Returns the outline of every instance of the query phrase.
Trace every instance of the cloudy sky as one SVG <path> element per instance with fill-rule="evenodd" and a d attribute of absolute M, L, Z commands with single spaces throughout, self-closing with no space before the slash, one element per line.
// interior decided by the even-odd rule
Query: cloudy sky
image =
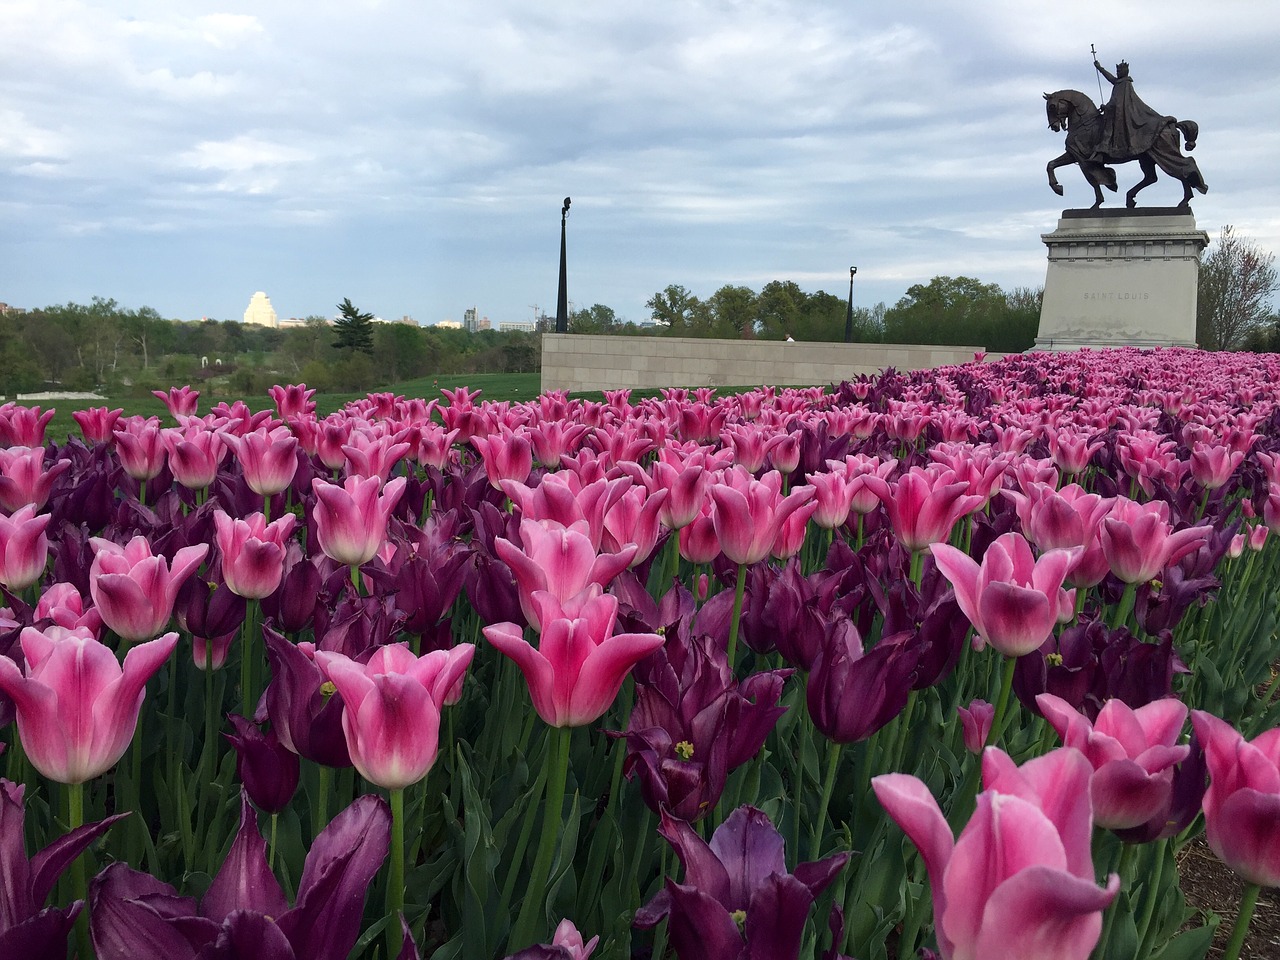
<path fill-rule="evenodd" d="M 0 300 L 28 308 L 101 296 L 177 318 L 239 319 L 254 290 L 266 290 L 281 317 L 331 313 L 343 296 L 386 318 L 458 319 L 469 305 L 496 321 L 532 319 L 534 305 L 554 314 L 562 197 L 574 198 L 569 218 L 570 298 L 576 305 L 608 304 L 624 319 L 646 319 L 645 300 L 672 283 L 705 297 L 721 286 L 787 279 L 845 296 L 850 265 L 858 265 L 856 302 L 896 301 L 909 285 L 940 274 L 967 275 L 1008 286 L 1044 283 L 1043 243 L 1064 206 L 1089 206 L 1093 195 L 1075 168 L 1059 170 L 1065 199 L 1046 188 L 1044 164 L 1062 150 L 1062 135 L 1047 130 L 1042 92 L 1073 87 L 1098 97 L 1089 44 L 1108 67 L 1127 57 L 1140 95 L 1157 110 L 1200 123 L 1197 158 L 1211 191 L 1193 202 L 1199 225 L 1214 235 L 1226 222 L 1271 251 L 1280 247 L 1280 4 L 1252 0 L 1117 2 L 766 0 L 314 0 L 299 2 L 7 0 L 0 1 Z M 1140 197 L 1146 206 L 1176 203 L 1181 186 L 1164 178 Z M 1122 192 L 1141 177 L 1132 163 L 1118 169 Z"/>

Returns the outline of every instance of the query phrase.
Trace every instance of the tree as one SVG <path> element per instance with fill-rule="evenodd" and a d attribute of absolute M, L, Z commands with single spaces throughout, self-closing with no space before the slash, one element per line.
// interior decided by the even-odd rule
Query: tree
<path fill-rule="evenodd" d="M 706 305 L 681 285 L 670 285 L 663 291 L 655 294 L 645 303 L 651 312 L 651 316 L 654 321 L 666 327 L 669 334 L 676 336 L 689 336 L 701 323 L 702 318 L 706 313 Z"/>
<path fill-rule="evenodd" d="M 781 340 L 798 332 L 806 295 L 794 281 L 772 281 L 764 286 L 757 301 L 761 333 L 764 339 Z"/>
<path fill-rule="evenodd" d="M 359 311 L 346 297 L 338 306 L 341 315 L 334 321 L 334 328 L 337 333 L 337 338 L 334 342 L 335 348 L 362 352 L 370 356 L 373 351 L 373 314 Z"/>
<path fill-rule="evenodd" d="M 591 307 L 574 311 L 569 320 L 569 332 L 577 334 L 607 334 L 614 333 L 618 323 L 615 311 L 606 305 L 595 304 Z"/>
<path fill-rule="evenodd" d="M 1270 300 L 1277 288 L 1277 275 L 1274 265 L 1274 254 L 1260 249 L 1252 240 L 1235 235 L 1233 225 L 1224 225 L 1215 248 L 1200 263 L 1197 298 L 1197 339 L 1203 348 L 1211 350 L 1233 350 L 1242 347 L 1251 334 L 1267 324 L 1271 318 Z"/>
<path fill-rule="evenodd" d="M 734 338 L 749 339 L 755 337 L 757 316 L 757 296 L 751 288 L 744 286 L 726 285 L 715 291 L 707 303 L 711 314 L 713 335 L 719 338 Z"/>

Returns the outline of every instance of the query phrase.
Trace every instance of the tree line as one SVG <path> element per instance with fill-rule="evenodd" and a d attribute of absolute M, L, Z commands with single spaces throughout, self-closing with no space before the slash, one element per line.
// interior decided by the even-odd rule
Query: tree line
<path fill-rule="evenodd" d="M 843 341 L 849 317 L 848 299 L 824 291 L 806 292 L 793 280 L 769 282 L 758 293 L 747 286 L 725 285 L 703 300 L 682 285 L 670 285 L 647 300 L 652 325 L 642 326 L 619 320 L 612 309 L 600 304 L 572 313 L 568 332 L 744 339 Z M 1013 352 L 1030 348 L 1036 336 L 1042 291 L 1020 287 L 1009 290 L 971 278 L 939 276 L 924 284 L 912 285 L 894 306 L 853 307 L 852 338 L 855 342 L 920 343 L 979 346 L 996 352 Z"/>
<path fill-rule="evenodd" d="M 360 391 L 429 375 L 537 371 L 540 367 L 540 340 L 534 333 L 486 331 L 471 334 L 462 330 L 397 323 L 369 323 L 368 340 L 359 350 L 339 344 L 339 331 L 327 318 L 309 315 L 301 326 L 272 328 L 231 321 L 207 320 L 189 322 L 166 319 L 151 307 L 125 308 L 112 299 L 96 297 L 88 304 L 70 303 L 0 314 L 0 395 L 46 390 L 99 391 L 114 396 L 145 395 L 179 382 L 208 384 L 208 393 L 239 396 L 260 393 L 276 382 L 301 381 L 325 391 Z"/>

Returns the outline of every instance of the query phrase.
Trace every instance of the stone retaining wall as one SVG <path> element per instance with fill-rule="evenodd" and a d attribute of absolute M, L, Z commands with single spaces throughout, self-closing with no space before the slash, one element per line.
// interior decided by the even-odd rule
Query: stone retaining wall
<path fill-rule="evenodd" d="M 983 348 L 878 344 L 861 344 L 592 335 L 545 334 L 542 341 L 541 389 L 580 391 L 678 386 L 827 385 L 861 374 L 874 374 L 889 366 L 906 371 L 969 362 Z"/>

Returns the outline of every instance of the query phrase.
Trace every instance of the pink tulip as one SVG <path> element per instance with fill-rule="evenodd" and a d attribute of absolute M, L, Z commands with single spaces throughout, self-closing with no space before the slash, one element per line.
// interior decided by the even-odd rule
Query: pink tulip
<path fill-rule="evenodd" d="M 171 566 L 163 556 L 153 556 L 150 545 L 144 536 L 138 535 L 123 547 L 103 538 L 90 538 L 95 554 L 90 571 L 90 592 L 106 626 L 127 642 L 138 642 L 156 637 L 169 622 L 179 589 L 201 564 L 210 548 L 205 543 L 178 549 Z"/>
<path fill-rule="evenodd" d="M 501 432 L 486 436 L 476 435 L 471 437 L 471 443 L 481 455 L 486 474 L 493 489 L 501 489 L 501 480 L 511 480 L 522 483 L 527 480 L 532 469 L 533 459 L 532 446 L 524 430 L 513 431 L 503 426 Z"/>
<path fill-rule="evenodd" d="M 842 461 L 828 460 L 827 465 L 830 470 L 840 473 L 849 480 L 850 512 L 864 515 L 872 512 L 879 506 L 881 499 L 877 492 L 877 483 L 887 480 L 897 467 L 898 461 L 892 457 L 886 460 L 864 455 L 849 455 Z"/>
<path fill-rule="evenodd" d="M 10 403 L 0 405 L 0 447 L 16 446 L 31 447 L 43 447 L 45 443 L 45 428 L 55 414 L 55 410 L 48 410 L 42 414 L 40 406 L 29 408 Z"/>
<path fill-rule="evenodd" d="M 1120 878 L 1113 873 L 1105 890 L 1096 887 L 1089 845 L 1092 823 L 1088 790 L 1091 766 L 1077 750 L 1060 749 L 1018 768 L 995 747 L 984 753 L 984 778 L 988 789 L 977 797 L 977 809 L 956 840 L 939 806 L 923 782 L 914 777 L 895 773 L 875 777 L 872 782 L 877 798 L 920 851 L 930 878 L 938 943 L 943 960 L 989 960 L 996 957 L 1086 960 L 1101 934 L 1102 913 L 1118 893 Z"/>
<path fill-rule="evenodd" d="M 46 470 L 44 466 L 44 448 L 20 447 L 11 447 L 7 449 L 0 449 L 0 510 L 11 513 L 28 504 L 33 505 L 37 511 L 43 509 L 48 500 L 54 481 L 72 465 L 70 460 L 59 460 Z"/>
<path fill-rule="evenodd" d="M 980 565 L 962 551 L 943 543 L 934 543 L 931 552 L 939 570 L 955 589 L 957 603 L 976 631 L 975 647 L 989 641 L 1004 656 L 1018 657 L 1036 650 L 1051 634 L 1059 619 L 1060 609 L 1066 605 L 1061 586 L 1073 555 L 1067 550 L 1051 550 L 1036 560 L 1026 539 L 1017 533 L 1007 533 L 997 538 L 988 548 Z"/>
<path fill-rule="evenodd" d="M 1199 548 L 1211 532 L 1208 527 L 1189 527 L 1174 533 L 1169 522 L 1169 506 L 1162 501 L 1137 502 L 1117 496 L 1110 512 L 1101 525 L 1101 546 L 1114 574 L 1125 584 L 1141 584 L 1152 580 L 1166 567 Z"/>
<path fill-rule="evenodd" d="M 709 564 L 721 553 L 720 545 L 712 517 L 713 508 L 709 501 L 703 510 L 689 523 L 679 528 L 677 533 L 680 556 L 693 564 Z"/>
<path fill-rule="evenodd" d="M 523 519 L 554 522 L 566 528 L 584 520 L 594 549 L 599 549 L 604 536 L 604 517 L 633 484 L 631 477 L 622 476 L 611 479 L 601 478 L 587 482 L 570 470 L 557 473 L 544 475 L 536 487 L 530 487 L 523 483 L 511 480 L 500 480 L 501 489 L 520 510 Z"/>
<path fill-rule="evenodd" d="M 795 472 L 799 464 L 800 456 L 800 433 L 779 433 L 770 438 L 766 444 L 766 452 L 771 468 L 786 476 Z"/>
<path fill-rule="evenodd" d="M 164 467 L 165 453 L 159 419 L 155 418 L 130 417 L 121 419 L 114 432 L 117 457 L 126 473 L 135 480 L 145 482 L 157 476 Z"/>
<path fill-rule="evenodd" d="M 545 421 L 532 428 L 529 433 L 534 453 L 539 463 L 549 470 L 559 469 L 563 457 L 575 453 L 591 429 L 588 425 L 580 423 L 575 424 L 556 419 Z"/>
<path fill-rule="evenodd" d="M 852 482 L 841 473 L 827 472 L 808 475 L 808 483 L 815 491 L 814 501 L 816 506 L 812 519 L 819 528 L 827 530 L 834 530 L 846 524 L 851 508 L 852 498 Z"/>
<path fill-rule="evenodd" d="M 593 585 L 606 586 L 620 573 L 628 567 L 639 549 L 633 543 L 616 553 L 597 554 L 588 535 L 586 521 L 580 521 L 566 527 L 552 521 L 537 521 L 525 519 L 520 524 L 521 547 L 503 538 L 494 540 L 494 552 L 512 571 L 518 587 L 521 606 L 526 618 L 535 629 L 539 629 L 538 608 L 532 597 L 539 591 L 546 591 L 563 604 Z"/>
<path fill-rule="evenodd" d="M 26 676 L 8 657 L 0 657 L 0 689 L 16 703 L 18 733 L 28 758 L 41 774 L 61 784 L 83 783 L 109 770 L 120 759 L 133 737 L 147 682 L 160 668 L 177 645 L 178 635 L 173 632 L 130 649 L 122 667 L 111 650 L 96 640 L 87 629 L 67 630 L 54 626 L 43 631 L 26 627 L 19 638 L 26 663 Z"/>
<path fill-rule="evenodd" d="M 104 407 L 73 411 L 72 416 L 79 426 L 86 441 L 90 444 L 105 443 L 109 444 L 114 442 L 114 430 L 123 412 L 122 408 L 113 410 Z"/>
<path fill-rule="evenodd" d="M 156 389 L 151 393 L 163 402 L 171 415 L 176 417 L 183 416 L 194 416 L 197 411 L 199 391 L 185 385 L 181 387 L 173 387 L 167 393 Z"/>
<path fill-rule="evenodd" d="M 415 457 L 421 465 L 443 471 L 453 459 L 453 446 L 458 434 L 457 430 L 447 431 L 435 424 L 429 423 L 422 426 Z"/>
<path fill-rule="evenodd" d="M 1213 490 L 1224 486 L 1246 457 L 1244 452 L 1210 442 L 1196 442 L 1192 448 L 1190 458 L 1190 471 L 1193 478 L 1198 484 L 1207 490 Z"/>
<path fill-rule="evenodd" d="M 947 540 L 956 521 L 961 517 L 981 507 L 985 502 L 982 496 L 966 494 L 969 485 L 949 469 L 913 467 L 890 486 L 878 478 L 867 477 L 867 485 L 877 493 L 885 507 L 895 536 L 908 550 L 917 551 Z"/>
<path fill-rule="evenodd" d="M 635 545 L 637 549 L 630 566 L 635 567 L 650 556 L 661 532 L 660 512 L 668 495 L 665 489 L 652 493 L 640 486 L 633 486 L 621 497 L 605 515 L 602 545 L 608 551 L 619 552 L 629 545 Z"/>
<path fill-rule="evenodd" d="M 1280 887 L 1280 728 L 1272 728 L 1248 742 L 1226 722 L 1208 713 L 1196 710 L 1192 712 L 1193 725 L 1200 742 L 1204 745 L 1211 783 L 1203 799 L 1207 842 L 1217 856 L 1247 882 L 1269 887 Z"/>
<path fill-rule="evenodd" d="M 598 586 L 563 604 L 546 591 L 538 591 L 532 599 L 542 631 L 537 649 L 523 638 L 523 630 L 514 623 L 501 623 L 483 628 L 484 635 L 498 650 L 516 662 L 527 680 L 535 710 L 547 724 L 557 727 L 581 726 L 597 719 L 612 705 L 625 677 L 635 664 L 665 642 L 658 634 L 613 634 L 618 608 L 617 597 L 599 592 Z"/>
<path fill-rule="evenodd" d="M 963 733 L 963 739 L 966 749 L 975 754 L 981 754 L 988 740 L 995 713 L 995 706 L 985 700 L 975 699 L 966 707 L 956 707 L 961 721 Z"/>
<path fill-rule="evenodd" d="M 766 440 L 771 438 L 771 433 L 760 426 L 737 424 L 721 432 L 721 440 L 725 448 L 732 451 L 734 463 L 753 474 L 762 469 L 766 462 Z"/>
<path fill-rule="evenodd" d="M 294 514 L 287 514 L 268 524 L 263 513 L 255 513 L 244 519 L 233 519 L 221 510 L 214 513 L 217 546 L 221 557 L 221 568 L 226 587 L 239 596 L 249 599 L 261 599 L 270 595 L 280 586 L 287 546 L 296 522 Z"/>
<path fill-rule="evenodd" d="M 441 710 L 451 692 L 460 685 L 474 654 L 474 644 L 461 644 L 447 651 L 435 651 L 416 658 L 406 643 L 380 646 L 366 664 L 358 663 L 341 654 L 316 650 L 315 660 L 343 698 L 342 728 L 353 764 L 366 780 L 390 790 L 402 789 L 424 778 L 437 759 Z"/>
<path fill-rule="evenodd" d="M 185 428 L 171 428 L 163 431 L 162 436 L 168 455 L 169 467 L 176 481 L 185 488 L 192 490 L 202 490 L 208 488 L 216 478 L 218 470 L 225 456 L 227 446 L 217 432 L 199 426 Z"/>
<path fill-rule="evenodd" d="M 296 385 L 291 384 L 286 386 L 274 385 L 267 391 L 275 403 L 278 415 L 281 419 L 288 420 L 295 417 L 300 417 L 314 413 L 317 405 L 311 399 L 317 391 L 313 389 L 308 389 L 305 383 Z"/>
<path fill-rule="evenodd" d="M 1082 473 L 1088 465 L 1092 455 L 1104 446 L 1101 440 L 1092 441 L 1089 433 L 1064 431 L 1050 433 L 1048 439 L 1049 449 L 1054 461 L 1064 474 L 1072 475 Z"/>
<path fill-rule="evenodd" d="M 342 450 L 346 458 L 347 475 L 366 477 L 375 476 L 385 483 L 394 467 L 410 451 L 410 443 L 398 441 L 393 435 L 378 436 L 353 429 L 347 444 L 343 445 Z"/>
<path fill-rule="evenodd" d="M 1095 770 L 1090 786 L 1096 824 L 1102 828 L 1119 830 L 1139 826 L 1168 811 L 1173 798 L 1173 766 L 1187 756 L 1191 747 L 1177 744 L 1188 711 L 1186 705 L 1174 699 L 1160 699 L 1134 710 L 1119 699 L 1108 699 L 1093 724 L 1067 702 L 1051 694 L 1039 694 L 1035 700 L 1043 716 L 1057 732 L 1065 746 L 1081 750 Z"/>
<path fill-rule="evenodd" d="M 48 619 L 54 625 L 70 630 L 81 628 L 88 629 L 94 636 L 98 636 L 102 627 L 101 614 L 90 604 L 86 609 L 85 600 L 73 584 L 66 582 L 57 582 L 42 592 L 35 611 L 35 621 Z"/>
<path fill-rule="evenodd" d="M 51 519 L 48 514 L 37 516 L 33 505 L 27 505 L 17 510 L 9 517 L 0 516 L 0 583 L 12 591 L 24 590 L 39 580 L 44 572 L 48 554 L 48 540 L 45 531 Z"/>
<path fill-rule="evenodd" d="M 297 469 L 297 440 L 284 425 L 270 430 L 259 429 L 247 432 L 242 436 L 224 431 L 221 435 L 234 452 L 242 468 L 246 483 L 252 491 L 264 497 L 277 495 L 287 489 L 292 481 Z"/>
<path fill-rule="evenodd" d="M 348 477 L 342 485 L 330 484 L 318 478 L 313 479 L 312 488 L 316 498 L 313 514 L 316 526 L 316 533 L 322 552 L 342 565 L 358 566 L 373 558 L 385 540 L 388 520 L 403 492 L 407 482 L 405 477 L 397 477 L 383 486 L 377 477 Z"/>
<path fill-rule="evenodd" d="M 771 470 L 758 481 L 739 466 L 725 471 L 721 482 L 711 484 L 710 492 L 714 507 L 712 518 L 722 552 L 735 564 L 752 564 L 764 559 L 773 551 L 785 521 L 794 513 L 807 506 L 806 520 L 816 506 L 809 503 L 814 495 L 813 487 L 798 487 L 785 497 L 781 495 L 781 474 Z"/>
<path fill-rule="evenodd" d="M 317 448 L 317 455 L 323 464 L 330 470 L 338 470 L 346 464 L 346 456 L 343 447 L 348 444 L 354 426 L 353 422 L 340 413 L 335 413 L 318 423 Z"/>
<path fill-rule="evenodd" d="M 668 529 L 677 530 L 693 522 L 699 514 L 707 496 L 707 489 L 711 481 L 711 476 L 700 462 L 687 461 L 682 465 L 660 459 L 653 463 L 650 469 L 654 484 L 658 488 L 669 491 L 661 515 L 661 521 Z"/>

